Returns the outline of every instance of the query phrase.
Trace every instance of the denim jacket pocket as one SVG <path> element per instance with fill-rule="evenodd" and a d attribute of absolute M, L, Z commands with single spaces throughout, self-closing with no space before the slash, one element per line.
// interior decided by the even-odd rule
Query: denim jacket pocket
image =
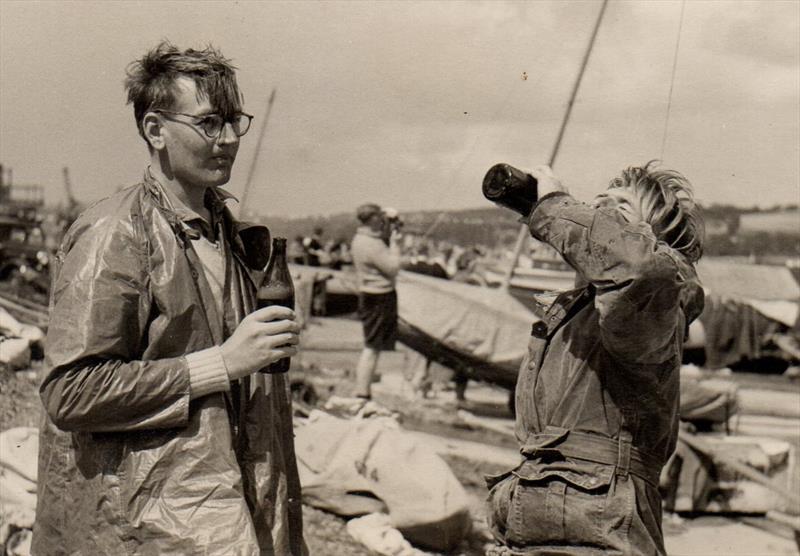
<path fill-rule="evenodd" d="M 509 515 L 509 509 L 518 479 L 514 474 L 516 468 L 505 472 L 484 476 L 489 492 L 487 499 L 487 523 L 493 535 L 498 541 L 503 542 L 507 541 L 506 533 L 509 527 L 508 519 Z"/>
<path fill-rule="evenodd" d="M 544 465 L 532 460 L 525 463 L 513 473 L 519 479 L 509 510 L 507 537 L 509 541 L 520 545 L 575 544 L 600 547 L 604 545 L 602 522 L 606 516 L 607 497 L 614 478 L 614 467 L 601 464 L 590 464 L 590 471 L 577 470 L 568 465 Z"/>
<path fill-rule="evenodd" d="M 494 486 L 503 481 L 509 477 L 513 474 L 513 470 L 509 470 L 498 474 L 488 474 L 484 475 L 484 480 L 487 486 L 487 488 L 491 490 Z"/>

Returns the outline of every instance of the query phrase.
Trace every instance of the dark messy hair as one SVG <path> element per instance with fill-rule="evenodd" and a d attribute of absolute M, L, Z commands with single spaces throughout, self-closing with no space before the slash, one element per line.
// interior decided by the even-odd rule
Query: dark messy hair
<path fill-rule="evenodd" d="M 124 82 L 127 93 L 127 101 L 134 106 L 134 114 L 139 134 L 144 138 L 143 119 L 148 111 L 156 108 L 168 109 L 173 106 L 177 92 L 175 81 L 178 77 L 187 77 L 193 80 L 197 87 L 198 101 L 207 98 L 212 106 L 225 118 L 230 118 L 239 111 L 243 100 L 238 88 L 235 75 L 235 68 L 221 52 L 210 45 L 201 50 L 190 49 L 182 51 L 167 41 L 161 43 L 138 60 L 129 64 L 126 71 L 127 76 Z"/>
<path fill-rule="evenodd" d="M 702 257 L 705 231 L 702 215 L 694 199 L 691 183 L 677 171 L 656 169 L 658 161 L 651 161 L 641 167 L 629 167 L 609 183 L 609 189 L 624 188 L 632 190 L 639 200 L 643 218 L 649 223 L 657 237 L 685 256 L 692 264 Z"/>

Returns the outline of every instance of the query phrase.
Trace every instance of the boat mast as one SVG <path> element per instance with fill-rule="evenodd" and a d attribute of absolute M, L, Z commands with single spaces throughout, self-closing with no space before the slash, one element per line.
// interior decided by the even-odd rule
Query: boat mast
<path fill-rule="evenodd" d="M 254 154 L 248 173 L 243 192 L 239 204 L 239 216 L 244 218 L 246 204 L 252 180 L 267 127 L 267 125 L 276 94 L 276 89 L 273 88 L 267 102 L 267 106 Z"/>
<path fill-rule="evenodd" d="M 548 165 L 552 168 L 555 163 L 560 147 L 583 76 L 585 72 L 608 1 L 609 0 L 603 0 L 597 19 L 581 63 L 580 69 L 577 75 L 558 134 L 549 159 Z M 505 278 L 504 285 L 505 289 L 508 290 L 523 248 L 526 244 L 529 233 L 528 225 L 522 224 L 518 234 L 511 265 Z"/>

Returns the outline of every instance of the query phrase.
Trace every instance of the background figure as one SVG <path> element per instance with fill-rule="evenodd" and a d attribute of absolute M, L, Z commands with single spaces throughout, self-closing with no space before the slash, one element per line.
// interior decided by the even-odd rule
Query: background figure
<path fill-rule="evenodd" d="M 287 258 L 290 263 L 297 264 L 305 264 L 305 252 L 303 244 L 303 236 L 298 235 L 287 245 Z"/>
<path fill-rule="evenodd" d="M 305 237 L 302 243 L 305 264 L 314 267 L 327 266 L 329 261 L 329 256 L 322 243 L 324 230 L 320 227 L 315 227 L 311 236 Z M 327 297 L 326 280 L 314 280 L 312 303 L 312 314 L 316 316 L 326 316 Z"/>
<path fill-rule="evenodd" d="M 485 277 L 479 268 L 479 264 L 481 253 L 477 247 L 472 247 L 459 253 L 455 263 L 455 271 L 450 278 L 451 280 L 479 286 L 487 286 L 487 282 Z"/>
<path fill-rule="evenodd" d="M 256 310 L 256 277 L 268 261 L 269 230 L 236 221 L 224 203 L 228 194 L 218 188 L 229 181 L 241 137 L 248 131 L 252 117 L 244 113 L 233 66 L 214 48 L 182 51 L 164 42 L 129 67 L 126 87 L 140 135 L 146 141 L 150 157 L 143 181 L 94 204 L 75 221 L 64 238 L 57 257 L 46 352 L 46 371 L 39 391 L 46 413 L 40 436 L 38 499 L 32 553 L 41 555 L 80 554 L 238 555 L 305 554 L 298 474 L 291 444 L 292 422 L 285 376 L 257 372 L 282 358 L 297 354 L 298 327 L 292 310 L 276 306 Z"/>
<path fill-rule="evenodd" d="M 662 503 L 658 488 L 660 472 L 675 448 L 678 428 L 679 374 L 684 341 L 691 321 L 701 313 L 704 297 L 693 266 L 702 254 L 703 230 L 688 182 L 677 172 L 657 170 L 650 165 L 624 170 L 590 206 L 570 197 L 545 166 L 532 174 L 538 179 L 540 198 L 527 219 L 532 236 L 553 246 L 578 273 L 579 286 L 558 296 L 543 319 L 534 325 L 527 358 L 523 361 L 516 388 L 516 433 L 524 459 L 516 469 L 490 479 L 489 518 L 493 534 L 503 547 L 495 553 L 557 554 L 665 554 L 661 522 Z"/>
<path fill-rule="evenodd" d="M 381 351 L 394 349 L 397 335 L 397 314 L 398 309 L 395 282 L 400 265 L 399 228 L 393 225 L 377 204 L 364 204 L 357 209 L 357 217 L 360 223 L 351 244 L 351 255 L 357 275 L 359 294 L 359 315 L 363 325 L 365 346 L 357 363 L 354 394 L 359 397 L 371 398 L 371 385 Z"/>
<path fill-rule="evenodd" d="M 324 231 L 321 227 L 315 227 L 311 236 L 304 238 L 303 243 L 303 247 L 305 255 L 305 264 L 312 266 L 320 266 L 325 255 L 323 248 L 322 238 Z"/>
<path fill-rule="evenodd" d="M 328 266 L 334 270 L 341 270 L 344 266 L 352 263 L 348 244 L 344 238 L 340 238 L 331 242 L 327 250 L 329 257 L 329 261 Z"/>

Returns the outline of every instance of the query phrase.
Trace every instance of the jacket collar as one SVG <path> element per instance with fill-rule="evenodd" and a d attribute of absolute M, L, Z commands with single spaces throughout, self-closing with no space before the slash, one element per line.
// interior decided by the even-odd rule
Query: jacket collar
<path fill-rule="evenodd" d="M 237 199 L 231 193 L 219 188 L 208 188 L 206 192 L 205 202 L 211 213 L 213 225 L 221 223 L 229 238 L 233 252 L 252 270 L 261 271 L 265 268 L 269 258 L 270 248 L 270 233 L 266 227 L 258 224 L 242 222 L 235 219 L 225 203 L 229 199 Z M 168 220 L 178 236 L 184 241 L 198 238 L 197 223 L 210 229 L 212 224 L 207 222 L 198 214 L 169 194 L 160 182 L 154 178 L 148 166 L 145 172 L 143 183 L 147 192 L 154 198 L 158 207 Z"/>

